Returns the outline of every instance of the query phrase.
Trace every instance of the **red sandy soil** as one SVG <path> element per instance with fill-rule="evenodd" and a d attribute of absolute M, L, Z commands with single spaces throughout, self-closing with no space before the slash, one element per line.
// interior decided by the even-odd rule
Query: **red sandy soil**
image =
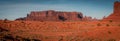
<path fill-rule="evenodd" d="M 86 21 L 72 22 L 46 22 L 30 21 L 0 21 L 0 25 L 1 29 L 5 30 L 4 29 L 9 30 L 9 32 L 3 32 L 6 34 L 11 34 L 13 38 L 19 37 L 21 37 L 29 39 L 38 39 L 40 41 L 120 41 L 120 22 L 108 21 L 90 21 L 92 22 L 88 21 L 90 22 Z M 2 34 L 0 38 L 1 38 L 2 41 Z M 17 38 L 19 39 L 21 38 Z"/>

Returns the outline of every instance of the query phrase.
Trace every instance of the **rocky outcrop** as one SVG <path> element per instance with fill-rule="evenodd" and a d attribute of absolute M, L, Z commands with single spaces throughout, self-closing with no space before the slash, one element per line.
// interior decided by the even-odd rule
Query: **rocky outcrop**
<path fill-rule="evenodd" d="M 85 21 L 93 21 L 92 17 L 84 16 L 82 20 Z"/>
<path fill-rule="evenodd" d="M 16 20 L 20 20 L 33 21 L 78 21 L 82 20 L 83 16 L 82 13 L 78 12 L 65 12 L 59 11 L 49 10 L 47 11 L 33 11 L 29 14 L 27 14 L 27 17 L 21 18 L 16 19 Z"/>
<path fill-rule="evenodd" d="M 114 4 L 114 10 L 112 14 L 107 17 L 103 19 L 103 20 L 107 21 L 105 20 L 110 21 L 120 21 L 120 2 L 118 1 L 117 0 Z"/>

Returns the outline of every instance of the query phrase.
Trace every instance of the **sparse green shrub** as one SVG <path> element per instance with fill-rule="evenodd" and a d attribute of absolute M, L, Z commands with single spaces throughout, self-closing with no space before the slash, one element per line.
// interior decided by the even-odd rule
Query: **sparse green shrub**
<path fill-rule="evenodd" d="M 97 26 L 101 26 L 100 22 L 99 24 L 98 22 Z"/>

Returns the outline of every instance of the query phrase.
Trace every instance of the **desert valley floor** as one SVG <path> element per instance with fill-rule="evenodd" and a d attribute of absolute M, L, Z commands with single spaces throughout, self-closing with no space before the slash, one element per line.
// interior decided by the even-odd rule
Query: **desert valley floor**
<path fill-rule="evenodd" d="M 73 22 L 75 21 L 71 22 L 42 22 L 38 21 L 40 22 L 36 21 L 5 21 L 1 20 L 0 23 L 0 40 L 2 41 L 6 41 L 6 40 L 11 41 L 15 40 L 13 41 L 120 41 L 120 22 L 110 21 L 80 21 L 76 22 L 78 21 Z"/>

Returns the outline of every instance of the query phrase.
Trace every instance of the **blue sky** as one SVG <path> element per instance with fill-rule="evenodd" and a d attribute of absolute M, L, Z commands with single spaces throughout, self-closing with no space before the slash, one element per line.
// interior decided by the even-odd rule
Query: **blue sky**
<path fill-rule="evenodd" d="M 100 19 L 104 16 L 106 16 L 110 15 L 113 11 L 113 6 L 114 0 L 0 0 L 0 19 L 5 19 L 6 18 L 10 20 L 13 20 L 20 17 L 26 17 L 26 15 L 30 13 L 32 11 L 38 11 L 49 10 L 64 11 L 71 11 L 82 12 L 84 16 L 90 16 L 94 18 L 95 17 L 99 19 Z"/>

